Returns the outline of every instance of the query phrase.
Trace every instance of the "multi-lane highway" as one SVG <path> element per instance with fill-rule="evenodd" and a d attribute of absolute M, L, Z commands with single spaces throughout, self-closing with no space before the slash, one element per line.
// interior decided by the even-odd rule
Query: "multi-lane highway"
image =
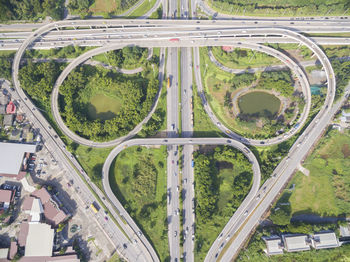
<path fill-rule="evenodd" d="M 181 232 L 180 219 L 180 200 L 179 202 L 180 187 L 179 183 L 181 174 L 180 173 L 179 161 L 180 151 L 178 145 L 169 145 L 167 148 L 168 155 L 167 160 L 167 172 L 168 176 L 167 183 L 167 211 L 169 248 L 171 261 L 180 261 L 181 252 L 180 243 Z M 167 80 L 167 129 L 168 137 L 174 138 L 179 136 L 180 123 L 179 122 L 179 73 L 178 68 L 179 70 L 179 48 L 173 47 L 168 49 L 167 72 L 168 79 Z M 169 1 L 168 17 L 176 18 L 177 14 L 177 1 Z"/>
<path fill-rule="evenodd" d="M 182 216 L 182 224 L 183 252 L 182 257 L 184 261 L 194 261 L 194 255 L 195 223 L 195 205 L 194 182 L 194 167 L 192 163 L 193 153 L 193 145 L 185 145 L 184 144 L 182 154 L 181 194 L 183 203 Z M 192 49 L 188 47 L 180 49 L 180 58 L 181 76 L 180 80 L 181 84 L 181 88 L 180 92 L 181 96 L 181 125 L 182 129 L 181 134 L 182 137 L 188 138 L 193 136 L 193 125 L 194 117 L 192 109 L 193 109 L 193 100 L 192 89 L 193 85 L 192 74 L 193 70 L 192 55 Z M 179 2 L 181 7 L 180 12 L 181 19 L 189 19 L 189 7 L 190 3 L 189 0 L 183 0 Z"/>
<path fill-rule="evenodd" d="M 110 189 L 107 175 L 110 162 L 114 159 L 113 153 L 122 150 L 120 143 L 125 146 L 148 144 L 160 144 L 168 146 L 168 212 L 170 253 L 172 261 L 178 261 L 183 254 L 186 261 L 193 261 L 193 247 L 192 236 L 195 232 L 193 228 L 194 217 L 193 206 L 194 191 L 193 186 L 193 169 L 191 165 L 192 144 L 227 144 L 232 145 L 244 152 L 253 164 L 254 174 L 260 173 L 258 164 L 249 149 L 239 142 L 254 145 L 267 145 L 279 143 L 291 137 L 299 131 L 306 119 L 309 106 L 306 106 L 305 118 L 301 117 L 299 126 L 282 136 L 262 141 L 245 138 L 233 133 L 217 121 L 204 95 L 200 96 L 205 108 L 213 122 L 228 135 L 237 140 L 218 138 L 212 139 L 206 138 L 200 139 L 190 138 L 192 134 L 191 90 L 192 82 L 192 69 L 193 63 L 199 93 L 202 93 L 198 46 L 233 45 L 269 53 L 277 57 L 294 71 L 304 89 L 306 100 L 310 99 L 309 86 L 305 75 L 296 63 L 279 53 L 256 44 L 257 42 L 278 41 L 293 41 L 304 45 L 311 49 L 321 63 L 327 75 L 328 91 L 324 106 L 292 147 L 289 154 L 276 169 L 273 175 L 257 193 L 260 182 L 260 174 L 258 183 L 255 175 L 253 188 L 213 244 L 205 261 L 213 261 L 219 258 L 224 262 L 232 259 L 247 236 L 281 189 L 303 157 L 309 150 L 327 124 L 335 110 L 332 106 L 335 92 L 335 76 L 329 60 L 313 40 L 297 32 L 350 32 L 350 22 L 344 19 L 324 20 L 291 21 L 287 19 L 245 19 L 228 21 L 138 20 L 110 20 L 87 20 L 61 21 L 45 25 L 29 35 L 22 43 L 14 42 L 18 49 L 14 60 L 12 76 L 16 90 L 13 95 L 21 104 L 22 109 L 31 117 L 33 122 L 40 130 L 51 151 L 55 151 L 61 160 L 72 173 L 80 181 L 75 169 L 80 170 L 90 186 L 102 197 L 102 193 L 90 182 L 78 163 L 65 148 L 64 144 L 21 89 L 18 79 L 19 64 L 26 48 L 33 44 L 38 45 L 48 43 L 53 47 L 73 42 L 83 44 L 102 45 L 102 47 L 86 53 L 74 60 L 62 73 L 56 83 L 52 98 L 55 117 L 64 133 L 72 135 L 74 141 L 85 145 L 98 147 L 118 145 L 107 159 L 103 171 L 103 183 L 110 202 L 104 201 L 119 222 L 125 234 L 113 223 L 107 225 L 105 230 L 115 244 L 119 248 L 123 246 L 126 258 L 132 261 L 158 261 L 155 251 L 117 200 Z M 59 86 L 73 68 L 92 56 L 102 52 L 116 49 L 132 43 L 147 47 L 168 47 L 167 74 L 170 78 L 170 86 L 167 91 L 167 126 L 169 138 L 161 139 L 127 140 L 138 131 L 139 125 L 127 136 L 121 139 L 104 143 L 97 143 L 83 139 L 66 129 L 64 123 L 59 121 L 60 116 L 55 106 Z M 180 237 L 179 203 L 180 181 L 183 189 L 183 232 L 186 237 L 181 255 L 179 236 Z M 178 145 L 183 145 L 184 165 L 181 182 L 178 162 L 179 154 Z M 180 14 L 181 18 L 188 18 L 188 1 L 180 1 Z M 171 1 L 168 8 L 169 16 L 178 14 L 177 1 Z M 159 79 L 163 79 L 165 52 L 162 48 Z M 181 52 L 181 76 L 179 80 L 178 47 L 182 47 Z M 179 116 L 179 104 L 181 111 L 181 128 L 183 138 L 176 138 L 180 127 Z M 194 16 L 195 1 L 191 1 L 191 16 Z M 128 238 L 135 241 L 126 249 L 123 244 L 128 243 Z M 190 47 L 194 47 L 194 63 L 191 59 L 191 51 Z M 86 195 L 90 196 L 87 186 L 83 183 L 82 188 L 85 186 Z M 146 122 L 155 109 L 155 105 L 150 114 L 142 123 Z M 66 27 L 73 27 L 77 30 L 65 30 Z M 121 216 L 125 219 L 126 224 L 122 223 Z M 115 208 L 110 207 L 111 201 Z"/>

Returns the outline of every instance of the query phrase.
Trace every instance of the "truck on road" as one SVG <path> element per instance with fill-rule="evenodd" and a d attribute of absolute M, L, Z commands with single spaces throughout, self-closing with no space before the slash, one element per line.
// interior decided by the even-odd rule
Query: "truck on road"
<path fill-rule="evenodd" d="M 170 75 L 167 79 L 167 88 L 170 88 L 171 83 L 170 79 Z"/>

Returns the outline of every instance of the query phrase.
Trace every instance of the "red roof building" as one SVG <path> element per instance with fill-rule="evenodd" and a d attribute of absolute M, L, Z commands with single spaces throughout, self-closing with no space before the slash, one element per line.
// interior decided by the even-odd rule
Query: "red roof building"
<path fill-rule="evenodd" d="M 12 101 L 9 101 L 11 102 L 7 105 L 6 109 L 6 113 L 9 114 L 14 114 L 16 111 L 16 107 Z"/>
<path fill-rule="evenodd" d="M 58 205 L 51 197 L 51 196 L 44 187 L 40 189 L 35 191 L 30 195 L 37 198 L 39 198 L 43 206 L 45 219 L 50 224 L 55 227 L 62 222 L 67 218 L 67 215 L 60 209 Z M 30 201 L 28 198 L 28 202 Z"/>
<path fill-rule="evenodd" d="M 6 209 L 8 208 L 13 199 L 12 195 L 12 191 L 10 190 L 6 190 L 0 189 L 0 203 L 1 203 L 3 208 Z"/>
<path fill-rule="evenodd" d="M 222 46 L 222 50 L 228 52 L 229 52 L 233 51 L 233 47 L 231 46 Z"/>

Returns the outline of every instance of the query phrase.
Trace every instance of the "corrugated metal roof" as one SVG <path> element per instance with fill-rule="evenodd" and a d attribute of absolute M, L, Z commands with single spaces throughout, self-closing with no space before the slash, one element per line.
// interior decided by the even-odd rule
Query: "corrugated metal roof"
<path fill-rule="evenodd" d="M 3 174 L 16 175 L 19 173 L 24 155 L 24 153 L 28 152 L 30 153 L 34 153 L 36 149 L 36 145 L 29 144 L 15 143 L 6 143 L 0 142 L 0 174 Z"/>

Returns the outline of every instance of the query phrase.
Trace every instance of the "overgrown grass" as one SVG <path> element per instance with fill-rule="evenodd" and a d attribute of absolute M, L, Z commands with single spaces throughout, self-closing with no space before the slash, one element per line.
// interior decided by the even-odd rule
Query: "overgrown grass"
<path fill-rule="evenodd" d="M 252 183 L 252 171 L 249 163 L 242 153 L 234 149 L 222 147 L 221 153 L 215 154 L 218 152 L 217 148 L 210 147 L 210 148 L 203 147 L 199 150 L 207 153 L 205 154 L 214 154 L 214 167 L 219 171 L 215 175 L 215 180 L 216 194 L 218 194 L 218 199 L 214 213 L 210 219 L 206 220 L 201 219 L 196 210 L 196 234 L 194 251 L 195 257 L 195 261 L 203 261 L 210 247 L 221 231 L 239 206 L 241 202 L 249 191 Z M 203 197 L 199 192 L 204 192 L 198 189 L 200 182 L 196 181 L 196 192 L 197 206 L 200 202 L 198 198 Z M 198 173 L 202 170 L 197 170 L 195 165 L 195 178 L 198 178 Z"/>
<path fill-rule="evenodd" d="M 214 125 L 205 111 L 201 100 L 196 89 L 196 85 L 193 85 L 193 103 L 194 121 L 193 136 L 196 137 L 219 137 L 223 136 L 223 133 L 218 129 L 216 125 Z"/>
<path fill-rule="evenodd" d="M 295 184 L 295 188 L 290 198 L 292 214 L 309 213 L 318 214 L 322 216 L 337 216 L 345 213 L 349 215 L 350 205 L 350 188 L 349 190 L 350 179 L 347 175 L 350 171 L 350 132 L 348 131 L 341 133 L 335 130 L 331 130 L 323 139 L 315 151 L 305 162 L 304 167 L 310 170 L 310 174 L 308 177 L 299 172 L 294 177 L 290 184 Z"/>
<path fill-rule="evenodd" d="M 71 45 L 60 48 L 42 49 L 30 49 L 26 51 L 24 57 L 29 58 L 75 58 L 90 50 L 97 48 L 95 47 L 82 47 L 75 45 Z"/>
<path fill-rule="evenodd" d="M 169 261 L 169 253 L 167 237 L 166 189 L 167 180 L 166 169 L 166 147 L 162 146 L 159 148 L 131 147 L 126 149 L 119 154 L 111 167 L 110 176 L 110 181 L 113 192 L 136 222 L 150 241 L 154 247 L 159 256 L 161 261 Z"/>

